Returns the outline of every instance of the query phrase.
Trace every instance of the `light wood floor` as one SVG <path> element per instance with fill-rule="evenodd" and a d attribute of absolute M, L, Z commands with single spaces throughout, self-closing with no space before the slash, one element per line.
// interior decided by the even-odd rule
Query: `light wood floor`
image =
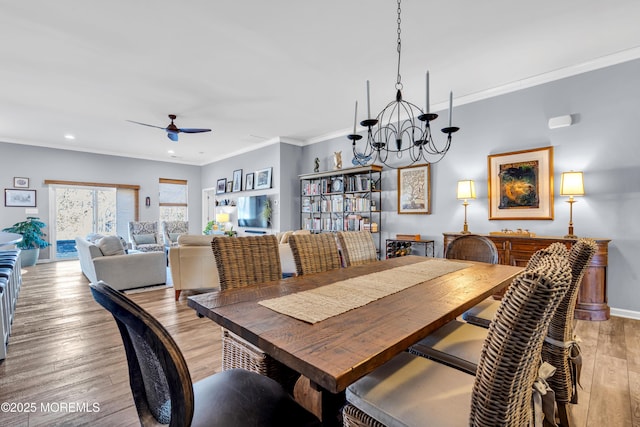
<path fill-rule="evenodd" d="M 120 426 L 139 425 L 129 387 L 125 357 L 119 334 L 111 316 L 93 301 L 88 286 L 76 260 L 27 267 L 23 271 L 24 282 L 20 296 L 6 360 L 0 364 L 0 403 L 8 402 L 16 412 L 0 411 L 0 426 L 50 426 L 63 425 Z M 640 426 L 640 321 L 615 318 L 605 322 L 577 321 L 577 331 L 582 340 L 584 363 L 579 404 L 571 407 L 576 426 Z M 175 303 L 172 288 L 130 295 L 168 329 L 184 353 L 194 382 L 217 371 L 221 366 L 220 328 L 208 319 L 200 319 L 186 304 L 185 296 Z M 65 410 L 62 404 L 89 404 L 96 412 Z"/>

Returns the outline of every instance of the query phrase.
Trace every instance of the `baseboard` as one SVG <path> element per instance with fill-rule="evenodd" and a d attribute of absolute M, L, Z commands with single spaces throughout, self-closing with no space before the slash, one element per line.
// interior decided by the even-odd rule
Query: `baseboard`
<path fill-rule="evenodd" d="M 638 320 L 640 320 L 640 312 L 630 310 L 622 309 L 611 308 L 610 313 L 612 316 L 628 318 Z"/>

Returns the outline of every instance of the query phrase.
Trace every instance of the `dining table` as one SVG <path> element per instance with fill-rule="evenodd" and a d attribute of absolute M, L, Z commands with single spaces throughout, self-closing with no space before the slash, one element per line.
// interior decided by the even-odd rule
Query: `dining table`
<path fill-rule="evenodd" d="M 344 392 L 348 386 L 377 368 L 476 304 L 504 288 L 522 271 L 522 267 L 422 257 L 409 255 L 314 274 L 297 276 L 247 287 L 223 290 L 188 297 L 188 304 L 199 316 L 208 318 L 256 346 L 272 357 L 308 379 L 312 387 L 320 393 L 320 417 L 324 425 L 340 425 L 340 409 L 344 404 Z"/>

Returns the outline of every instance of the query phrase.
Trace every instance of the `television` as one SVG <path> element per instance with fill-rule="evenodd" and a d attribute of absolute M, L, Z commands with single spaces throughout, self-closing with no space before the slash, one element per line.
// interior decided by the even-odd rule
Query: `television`
<path fill-rule="evenodd" d="M 264 218 L 262 213 L 267 202 L 267 195 L 261 195 L 259 196 L 254 196 L 238 197 L 237 203 L 238 225 L 242 227 L 268 228 L 268 223 L 266 218 Z"/>

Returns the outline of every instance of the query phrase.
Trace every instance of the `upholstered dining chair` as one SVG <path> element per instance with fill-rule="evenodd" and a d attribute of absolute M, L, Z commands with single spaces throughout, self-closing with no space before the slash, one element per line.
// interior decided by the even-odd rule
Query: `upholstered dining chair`
<path fill-rule="evenodd" d="M 158 222 L 139 222 L 131 221 L 129 224 L 129 239 L 132 245 L 132 249 L 141 252 L 161 252 L 165 250 L 158 228 Z"/>
<path fill-rule="evenodd" d="M 582 279 L 590 260 L 597 250 L 597 244 L 592 239 L 579 239 L 572 247 L 570 251 L 561 243 L 554 243 L 547 248 L 536 252 L 528 262 L 527 268 L 530 269 L 541 263 L 545 256 L 556 256 L 568 259 L 572 275 L 569 288 L 553 316 L 542 349 L 542 359 L 556 368 L 555 374 L 546 380 L 555 394 L 561 426 L 569 427 L 570 423 L 568 403 L 577 403 L 577 386 L 580 367 L 580 350 L 573 331 L 574 312 L 576 300 Z M 440 328 L 426 338 L 410 348 L 411 353 L 429 358 L 457 368 L 474 375 L 478 365 L 483 343 L 487 336 L 488 329 L 467 323 L 454 320 Z"/>
<path fill-rule="evenodd" d="M 165 247 L 169 248 L 173 246 L 177 246 L 178 244 L 177 240 L 180 235 L 189 234 L 189 225 L 188 221 L 161 221 L 161 229 L 163 241 Z"/>
<path fill-rule="evenodd" d="M 217 267 L 221 290 L 251 286 L 266 282 L 283 279 L 277 238 L 273 235 L 262 235 L 260 236 L 232 237 L 213 237 L 211 244 L 213 253 Z M 222 333 L 222 370 L 241 368 L 259 373 L 275 380 L 282 384 L 288 390 L 292 390 L 299 375 L 292 370 L 271 357 L 257 347 L 231 332 L 223 328 Z"/>
<path fill-rule="evenodd" d="M 289 237 L 289 243 L 296 265 L 297 275 L 311 274 L 341 268 L 341 263 L 335 236 L 333 233 L 321 233 L 319 234 L 298 235 L 294 234 Z"/>
<path fill-rule="evenodd" d="M 498 263 L 498 253 L 497 248 L 491 240 L 483 236 L 469 234 L 457 237 L 449 243 L 445 250 L 445 258 L 450 259 L 466 260 L 482 262 L 493 264 Z"/>
<path fill-rule="evenodd" d="M 371 233 L 368 231 L 338 231 L 337 235 L 345 265 L 348 266 L 360 265 L 370 263 L 378 260 L 377 251 Z"/>
<path fill-rule="evenodd" d="M 494 426 L 498 425 L 522 427 L 532 425 L 533 417 L 532 401 L 533 389 L 541 362 L 542 343 L 552 316 L 567 291 L 571 278 L 568 260 L 552 255 L 542 259 L 536 269 L 526 270 L 516 277 L 501 302 L 501 307 L 489 329 L 475 377 L 434 361 L 404 352 L 348 387 L 346 393 L 348 403 L 343 410 L 344 426 L 394 426 L 399 425 L 470 426 Z"/>
<path fill-rule="evenodd" d="M 265 426 L 297 425 L 310 426 L 321 425 L 317 419 L 298 405 L 288 393 L 275 381 L 255 373 L 240 369 L 219 372 L 193 384 L 187 365 L 179 348 L 168 332 L 157 320 L 122 293 L 111 288 L 105 282 L 97 282 L 90 285 L 94 299 L 113 315 L 123 341 L 128 364 L 130 385 L 141 425 L 146 426 L 163 424 L 171 426 L 222 426 L 226 427 L 254 425 Z"/>

